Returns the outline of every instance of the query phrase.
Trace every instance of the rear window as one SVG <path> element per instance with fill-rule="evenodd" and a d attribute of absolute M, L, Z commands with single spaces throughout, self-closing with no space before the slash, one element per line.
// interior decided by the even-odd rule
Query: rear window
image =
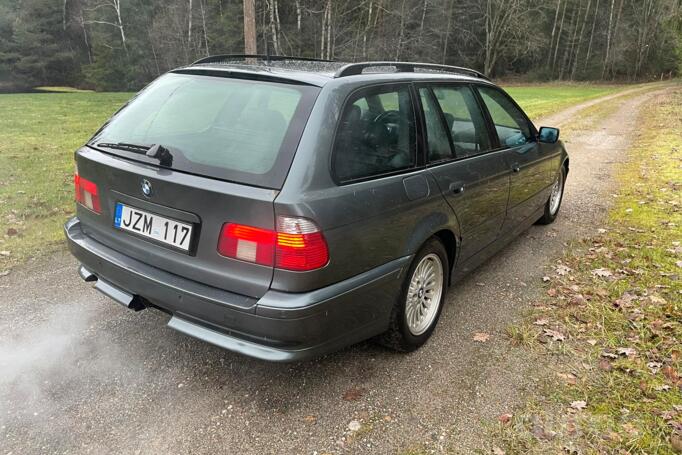
<path fill-rule="evenodd" d="M 143 91 L 109 121 L 90 141 L 90 145 L 121 156 L 155 164 L 159 161 L 144 156 L 144 149 L 137 151 L 128 147 L 122 150 L 111 144 L 131 144 L 148 147 L 158 144 L 169 150 L 173 156 L 170 168 L 231 181 L 273 188 L 281 188 L 311 108 L 319 89 L 311 86 L 207 76 L 170 73 L 159 78 Z"/>

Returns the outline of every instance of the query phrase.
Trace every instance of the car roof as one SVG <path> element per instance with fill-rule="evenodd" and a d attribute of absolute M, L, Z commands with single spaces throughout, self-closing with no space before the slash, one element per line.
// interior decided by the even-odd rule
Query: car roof
<path fill-rule="evenodd" d="M 238 56 L 227 55 L 207 57 L 187 66 L 172 71 L 182 73 L 210 74 L 220 76 L 231 76 L 244 78 L 269 80 L 310 85 L 321 87 L 333 81 L 347 80 L 357 82 L 360 77 L 372 82 L 447 80 L 477 82 L 491 82 L 483 74 L 471 69 L 453 66 L 407 62 L 369 62 L 351 63 L 288 57 Z"/>

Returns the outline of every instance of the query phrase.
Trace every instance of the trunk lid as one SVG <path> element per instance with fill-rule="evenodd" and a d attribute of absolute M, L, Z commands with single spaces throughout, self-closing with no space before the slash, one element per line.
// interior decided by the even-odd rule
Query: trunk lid
<path fill-rule="evenodd" d="M 275 223 L 273 202 L 279 191 L 217 180 L 137 163 L 85 147 L 77 151 L 76 158 L 79 175 L 95 183 L 100 196 L 101 213 L 97 214 L 79 204 L 77 211 L 85 233 L 113 249 L 133 258 L 172 273 L 215 287 L 248 296 L 258 298 L 266 292 L 272 280 L 273 268 L 221 256 L 216 250 L 222 226 L 226 221 L 272 229 Z M 114 220 L 118 203 L 158 216 L 194 226 L 189 251 L 185 252 L 162 243 L 115 227 Z M 152 191 L 149 197 L 143 194 L 142 187 L 144 180 L 151 184 Z"/>

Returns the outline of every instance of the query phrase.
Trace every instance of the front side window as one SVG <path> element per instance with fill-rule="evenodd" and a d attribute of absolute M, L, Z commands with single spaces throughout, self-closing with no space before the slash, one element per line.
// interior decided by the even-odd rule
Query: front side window
<path fill-rule="evenodd" d="M 405 170 L 415 166 L 416 162 L 416 137 L 414 112 L 409 89 L 407 85 L 398 87 L 381 87 L 364 90 L 354 95 L 347 104 L 342 114 L 334 145 L 333 160 L 334 171 L 337 179 L 343 182 Z"/>
<path fill-rule="evenodd" d="M 513 147 L 525 144 L 532 140 L 531 128 L 524 115 L 504 93 L 496 89 L 488 87 L 479 87 L 478 89 L 494 124 L 499 140 L 501 146 L 506 147 Z"/>
<path fill-rule="evenodd" d="M 459 157 L 466 157 L 490 150 L 491 146 L 485 120 L 472 90 L 465 85 L 457 86 L 439 86 L 433 88 L 433 92 L 440 106 L 455 149 L 455 154 Z"/>

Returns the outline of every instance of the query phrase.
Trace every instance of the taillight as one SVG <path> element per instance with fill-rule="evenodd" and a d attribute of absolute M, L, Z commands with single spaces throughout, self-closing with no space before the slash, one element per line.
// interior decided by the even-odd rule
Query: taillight
<path fill-rule="evenodd" d="M 315 223 L 303 218 L 279 216 L 277 220 L 277 230 L 271 230 L 231 223 L 227 223 L 223 225 L 218 245 L 218 252 L 224 256 L 262 265 L 295 271 L 307 271 L 317 269 L 327 264 L 329 257 L 328 248 L 323 235 Z"/>
<path fill-rule="evenodd" d="M 100 197 L 99 199 L 98 189 L 96 184 L 80 176 L 77 170 L 74 175 L 75 197 L 78 203 L 98 214 L 101 214 Z"/>

